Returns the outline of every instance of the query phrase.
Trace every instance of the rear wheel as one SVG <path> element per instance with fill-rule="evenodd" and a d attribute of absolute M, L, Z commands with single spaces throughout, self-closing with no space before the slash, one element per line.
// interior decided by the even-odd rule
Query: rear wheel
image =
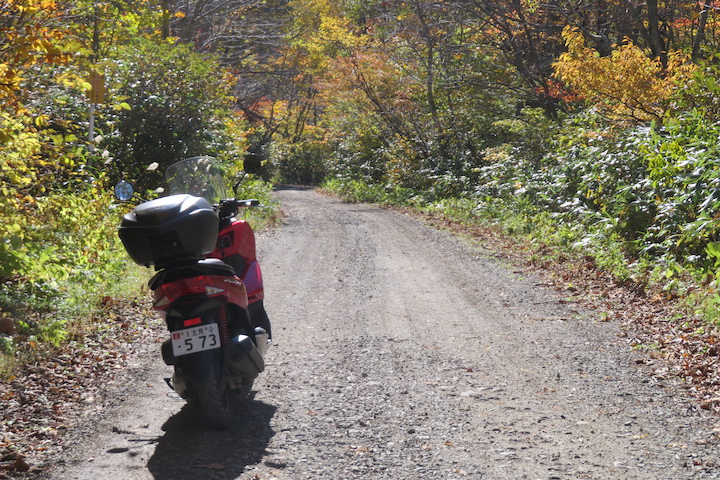
<path fill-rule="evenodd" d="M 221 350 L 215 350 L 210 352 L 203 352 L 196 354 L 205 358 L 195 358 L 190 368 L 194 390 L 194 404 L 199 408 L 201 416 L 208 426 L 215 429 L 224 429 L 228 427 L 230 422 L 230 414 L 231 396 L 226 384 L 223 379 L 223 364 Z"/>
<path fill-rule="evenodd" d="M 230 392 L 221 378 L 209 378 L 198 385 L 198 396 L 200 411 L 203 418 L 207 425 L 215 429 L 225 429 L 229 426 L 230 420 Z"/>

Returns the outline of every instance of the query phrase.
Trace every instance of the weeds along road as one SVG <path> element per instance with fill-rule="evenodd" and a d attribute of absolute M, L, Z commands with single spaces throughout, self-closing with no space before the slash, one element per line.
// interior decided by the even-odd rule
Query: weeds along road
<path fill-rule="evenodd" d="M 368 206 L 345 204 L 305 189 L 285 189 L 277 192 L 286 216 L 281 227 L 257 239 L 266 285 L 266 305 L 274 324 L 276 345 L 269 351 L 267 371 L 256 382 L 257 393 L 237 413 L 230 431 L 207 431 L 167 389 L 162 379 L 170 374 L 152 343 L 147 357 L 136 359 L 136 381 L 111 409 L 118 414 L 91 425 L 66 460 L 52 472 L 51 479 L 242 479 L 246 480 L 391 479 L 720 479 L 719 419 L 696 410 L 684 397 L 651 379 L 620 336 L 618 324 L 599 321 L 597 312 L 587 313 L 538 285 L 542 282 L 522 274 L 481 251 L 405 215 Z"/>

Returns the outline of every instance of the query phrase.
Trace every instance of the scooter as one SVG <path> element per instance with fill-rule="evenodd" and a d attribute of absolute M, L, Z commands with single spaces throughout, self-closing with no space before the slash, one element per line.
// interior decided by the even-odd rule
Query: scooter
<path fill-rule="evenodd" d="M 198 407 L 201 415 L 211 427 L 222 429 L 228 427 L 233 401 L 248 395 L 256 378 L 265 368 L 264 357 L 272 342 L 270 323 L 263 304 L 264 294 L 261 271 L 256 257 L 254 233 L 248 222 L 234 218 L 240 209 L 259 205 L 259 201 L 224 198 L 221 173 L 213 157 L 195 157 L 175 163 L 165 172 L 171 193 L 179 192 L 140 204 L 123 217 L 119 230 L 119 236 L 127 252 L 135 262 L 158 271 L 147 283 L 153 292 L 153 306 L 164 318 L 171 337 L 160 347 L 165 364 L 175 367 L 169 384 L 190 405 Z M 130 183 L 122 182 L 116 188 L 116 196 L 123 201 L 133 197 Z M 241 178 L 233 187 L 236 193 Z"/>

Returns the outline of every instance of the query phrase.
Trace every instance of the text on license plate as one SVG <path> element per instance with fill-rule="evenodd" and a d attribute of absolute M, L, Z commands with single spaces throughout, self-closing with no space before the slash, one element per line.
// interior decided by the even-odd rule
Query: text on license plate
<path fill-rule="evenodd" d="M 176 331 L 171 333 L 173 352 L 174 356 L 180 356 L 221 347 L 218 325 L 216 323 L 212 323 Z"/>

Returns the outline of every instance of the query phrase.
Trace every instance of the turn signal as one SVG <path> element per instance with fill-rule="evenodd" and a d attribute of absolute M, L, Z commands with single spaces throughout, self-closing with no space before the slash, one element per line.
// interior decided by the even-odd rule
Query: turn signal
<path fill-rule="evenodd" d="M 224 293 L 224 290 L 220 288 L 208 285 L 204 287 L 207 294 L 207 295 L 211 296 L 218 295 Z"/>

